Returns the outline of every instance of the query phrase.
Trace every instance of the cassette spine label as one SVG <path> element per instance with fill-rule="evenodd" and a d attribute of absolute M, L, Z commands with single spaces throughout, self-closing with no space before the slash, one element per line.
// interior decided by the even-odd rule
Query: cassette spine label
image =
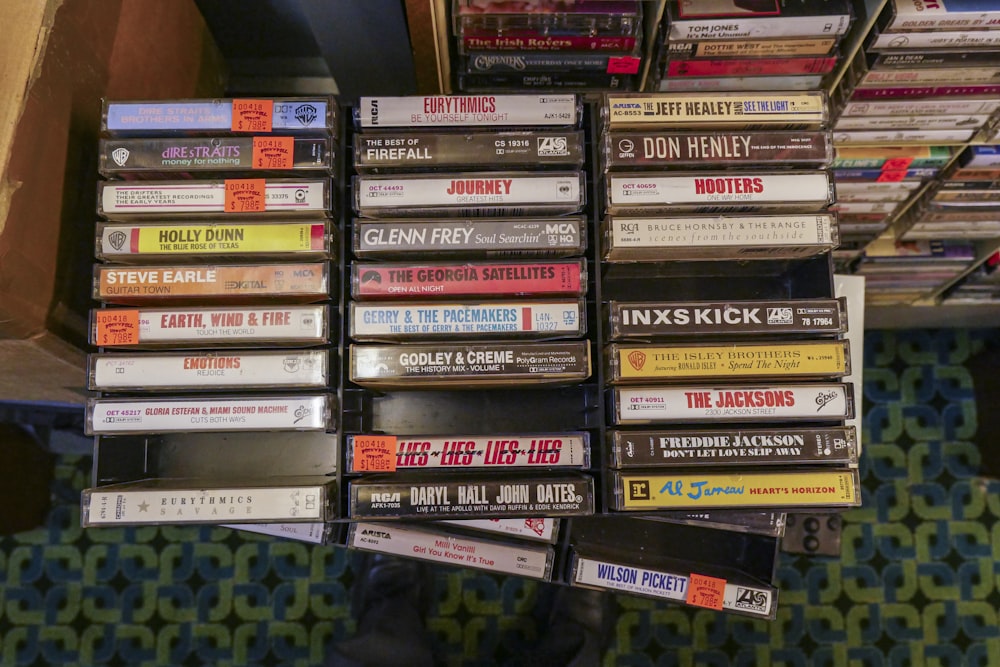
<path fill-rule="evenodd" d="M 203 214 L 227 214 L 225 181 L 220 180 L 205 181 L 149 182 L 135 181 L 125 182 L 99 181 L 99 214 L 109 218 L 144 215 Z M 263 201 L 264 211 L 292 214 L 307 213 L 327 215 L 330 181 L 325 179 L 302 180 L 268 179 L 264 185 Z"/>
<path fill-rule="evenodd" d="M 395 524 L 359 522 L 351 526 L 347 544 L 354 548 L 441 563 L 481 569 L 536 579 L 549 580 L 554 554 L 552 548 L 535 545 L 519 544 L 505 544 L 484 539 L 448 533 L 440 528 L 432 529 L 427 524 L 403 526 Z"/>
<path fill-rule="evenodd" d="M 572 127 L 579 125 L 581 108 L 575 94 L 555 95 L 475 95 L 392 97 L 362 97 L 356 112 L 356 124 L 360 129 L 397 128 L 401 129 L 482 126 L 517 126 Z"/>
<path fill-rule="evenodd" d="M 169 131 L 230 132 L 233 126 L 233 99 L 220 99 L 215 100 L 129 101 L 105 102 L 103 129 L 112 133 L 120 132 L 127 133 Z M 329 131 L 335 128 L 336 106 L 330 98 L 276 98 L 272 100 L 271 117 L 272 132 L 289 131 Z"/>
<path fill-rule="evenodd" d="M 546 542 L 555 542 L 559 527 L 559 519 L 543 518 L 527 518 L 525 519 L 480 519 L 442 520 L 438 523 L 458 526 L 466 529 L 499 534 L 507 536 Z"/>
<path fill-rule="evenodd" d="M 573 554 L 573 584 L 589 586 L 683 603 L 687 602 L 690 578 L 689 574 L 650 569 Z M 721 603 L 723 610 L 742 613 L 760 618 L 773 618 L 776 612 L 776 590 L 769 588 L 726 583 Z"/>
<path fill-rule="evenodd" d="M 609 378 L 616 383 L 725 378 L 773 378 L 777 377 L 806 378 L 840 377 L 850 373 L 848 341 L 797 341 L 782 343 L 736 343 L 724 345 L 693 345 L 667 346 L 660 344 L 613 344 L 608 347 Z"/>
<path fill-rule="evenodd" d="M 100 227 L 99 254 L 101 258 L 117 259 L 150 255 L 193 255 L 200 254 L 225 255 L 255 253 L 272 254 L 297 253 L 326 253 L 328 244 L 326 225 L 322 223 L 296 223 L 257 224 L 153 225 L 145 224 L 136 226 L 107 224 Z"/>
<path fill-rule="evenodd" d="M 355 166 L 359 171 L 392 169 L 396 170 L 451 167 L 461 168 L 489 163 L 499 168 L 525 166 L 534 168 L 545 165 L 557 165 L 567 168 L 578 168 L 583 164 L 584 148 L 583 132 L 569 132 L 450 133 L 403 132 L 356 134 L 354 144 Z"/>
<path fill-rule="evenodd" d="M 253 158 L 255 139 L 250 137 L 219 137 L 160 139 L 150 138 L 118 139 L 101 139 L 99 157 L 101 174 L 112 174 L 152 172 L 157 173 L 206 171 L 213 172 L 271 169 L 271 160 L 262 156 L 255 162 Z M 291 137 L 291 150 L 280 170 L 330 170 L 333 164 L 329 138 Z"/>
<path fill-rule="evenodd" d="M 105 391 L 164 390 L 188 388 L 193 390 L 232 387 L 257 388 L 280 387 L 325 387 L 328 379 L 326 353 L 319 351 L 282 351 L 274 352 L 192 354 L 188 353 L 108 354 L 91 355 L 91 389 Z"/>
<path fill-rule="evenodd" d="M 785 419 L 823 421 L 842 420 L 854 416 L 852 385 L 836 383 L 803 383 L 805 384 L 705 386 L 664 386 L 622 387 L 614 389 L 615 419 L 618 424 L 663 422 L 764 421 L 779 421 Z"/>
<path fill-rule="evenodd" d="M 496 257 L 503 256 L 565 256 L 582 254 L 586 246 L 586 218 L 571 216 L 563 218 L 541 219 L 489 219 L 454 221 L 422 221 L 382 220 L 377 222 L 360 219 L 355 221 L 354 253 L 361 258 L 398 257 L 427 252 L 449 255 Z"/>
<path fill-rule="evenodd" d="M 604 114 L 608 129 L 643 128 L 685 129 L 711 127 L 733 127 L 743 129 L 820 129 L 828 123 L 826 98 L 824 93 L 809 92 L 777 94 L 771 93 L 699 93 L 648 95 L 608 94 Z"/>
<path fill-rule="evenodd" d="M 396 440 L 396 469 L 433 469 L 442 468 L 475 469 L 558 467 L 589 468 L 589 436 L 584 433 L 567 433 L 563 434 L 480 436 L 399 436 Z M 349 466 L 353 469 L 353 446 L 354 436 L 348 436 L 348 452 Z"/>
<path fill-rule="evenodd" d="M 215 523 L 285 521 L 325 521 L 327 517 L 327 488 L 323 486 L 305 486 L 301 487 L 210 488 L 172 489 L 156 488 L 97 488 L 85 490 L 83 497 L 84 526 L 168 523 Z"/>
<path fill-rule="evenodd" d="M 351 380 L 359 384 L 375 386 L 437 386 L 457 383 L 461 387 L 486 384 L 504 386 L 521 383 L 581 381 L 590 376 L 589 344 L 584 340 L 546 343 L 525 343 L 521 342 L 469 344 L 350 345 Z"/>
<path fill-rule="evenodd" d="M 354 184 L 356 210 L 360 215 L 377 216 L 385 213 L 408 215 L 438 211 L 453 212 L 462 215 L 483 211 L 482 215 L 502 214 L 509 209 L 513 215 L 536 211 L 558 210 L 570 213 L 578 212 L 583 205 L 584 197 L 582 172 L 515 174 L 495 175 L 485 172 L 435 177 L 382 177 L 362 175 L 355 177 Z"/>
<path fill-rule="evenodd" d="M 614 503 L 619 510 L 680 509 L 726 507 L 852 507 L 860 503 L 860 490 L 857 470 L 798 470 L 785 472 L 708 473 L 704 474 L 688 473 L 613 473 L 618 488 Z"/>
<path fill-rule="evenodd" d="M 723 175 L 714 173 L 668 175 L 610 174 L 608 180 L 608 210 L 613 213 L 622 208 L 635 208 L 664 206 L 689 208 L 737 205 L 742 207 L 773 206 L 825 207 L 832 201 L 832 186 L 827 172 L 769 173 Z"/>
<path fill-rule="evenodd" d="M 816 300 L 783 301 L 670 303 L 610 301 L 608 305 L 611 339 L 648 338 L 663 336 L 769 334 L 802 333 L 817 335 L 843 333 L 846 329 L 846 303 L 838 300 Z"/>
<path fill-rule="evenodd" d="M 607 133 L 605 158 L 608 169 L 694 167 L 717 163 L 731 166 L 752 165 L 769 162 L 799 165 L 803 164 L 828 165 L 831 159 L 832 148 L 827 132 L 734 132 L 696 133 L 637 132 L 615 131 Z"/>
<path fill-rule="evenodd" d="M 847 466 L 857 464 L 857 439 L 854 427 L 833 427 L 804 429 L 786 428 L 743 430 L 704 430 L 612 431 L 612 457 L 614 468 L 651 467 L 687 467 L 692 466 L 833 464 Z"/>
<path fill-rule="evenodd" d="M 580 295 L 586 291 L 586 270 L 582 261 L 567 260 L 544 263 L 534 262 L 427 264 L 355 263 L 352 268 L 352 295 L 358 299 L 416 298 L 441 297 L 518 295 L 549 296 Z"/>
<path fill-rule="evenodd" d="M 305 396 L 233 398 L 229 397 L 160 399 L 94 399 L 89 403 L 87 425 L 89 434 L 146 433 L 186 431 L 296 430 L 325 430 L 329 421 L 332 399 L 325 395 L 305 395 Z"/>
<path fill-rule="evenodd" d="M 592 514 L 594 510 L 593 481 L 590 477 L 566 477 L 562 478 L 483 479 L 469 484 L 468 480 L 414 481 L 409 482 L 365 480 L 350 482 L 351 518 L 384 517 L 471 518 L 525 516 L 578 516 Z"/>
<path fill-rule="evenodd" d="M 436 304 L 428 303 L 410 305 L 351 302 L 351 336 L 356 340 L 405 340 L 445 336 L 494 337 L 566 337 L 583 335 L 584 305 L 582 300 L 569 301 L 540 301 Z"/>

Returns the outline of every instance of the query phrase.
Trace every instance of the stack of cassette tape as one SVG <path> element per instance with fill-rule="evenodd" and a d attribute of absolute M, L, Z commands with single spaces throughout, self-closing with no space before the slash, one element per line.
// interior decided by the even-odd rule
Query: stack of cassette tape
<path fill-rule="evenodd" d="M 773 0 L 670 0 L 660 26 L 660 40 L 656 71 L 657 89 L 662 92 L 705 91 L 788 91 L 821 90 L 825 80 L 838 66 L 840 55 L 839 47 L 853 20 L 852 3 L 848 0 L 809 0 L 797 2 Z"/>
<path fill-rule="evenodd" d="M 456 89 L 463 92 L 563 91 L 639 90 L 640 83 L 644 29 L 643 0 L 491 0 L 452 0 L 452 20 L 457 53 L 456 66 Z"/>
<path fill-rule="evenodd" d="M 853 388 L 840 380 L 850 373 L 846 301 L 834 298 L 831 251 L 838 245 L 829 165 L 832 157 L 826 98 L 823 92 L 729 93 L 606 95 L 601 140 L 605 203 L 600 287 L 609 424 L 606 440 L 606 482 L 609 510 L 662 519 L 642 530 L 664 532 L 673 521 L 684 521 L 684 530 L 716 531 L 736 550 L 751 533 L 774 541 L 787 511 L 835 510 L 860 504 L 857 433 L 844 422 L 853 416 Z M 650 576 L 666 582 L 679 573 L 695 572 L 733 585 L 716 589 L 716 608 L 773 618 L 774 590 L 770 575 L 761 578 L 760 564 L 726 564 L 710 557 L 692 571 L 670 559 L 688 552 L 680 548 L 638 556 L 603 544 L 588 529 L 571 544 L 574 583 L 678 599 L 641 582 Z"/>
<path fill-rule="evenodd" d="M 354 116 L 352 197 L 356 216 L 347 225 L 353 250 L 348 272 L 346 330 L 350 340 L 344 392 L 345 473 L 348 478 L 349 546 L 539 578 L 550 579 L 559 517 L 590 515 L 596 506 L 590 452 L 598 393 L 591 379 L 591 345 L 587 328 L 591 270 L 584 255 L 587 247 L 585 149 L 581 101 L 573 94 L 362 98 Z M 435 520 L 410 523 L 385 519 Z"/>
<path fill-rule="evenodd" d="M 923 200 L 926 192 L 960 151 L 953 148 L 986 137 L 1000 109 L 1000 6 L 995 3 L 927 3 L 908 0 L 890 0 L 884 4 L 869 35 L 834 92 L 840 112 L 834 128 L 834 140 L 839 149 L 855 151 L 854 156 L 881 163 L 847 171 L 836 182 L 842 202 L 842 228 L 857 258 L 882 227 L 886 237 L 908 241 L 919 239 L 947 242 L 950 238 L 931 234 L 898 236 L 920 216 L 912 207 Z M 908 303 L 937 292 L 957 275 L 937 265 L 931 254 L 913 250 L 922 244 L 897 244 L 899 259 L 923 275 L 908 286 L 894 279 L 884 279 L 882 263 L 891 244 L 882 240 L 858 262 L 857 270 L 873 278 L 868 281 L 869 304 Z"/>
<path fill-rule="evenodd" d="M 1000 252 L 994 252 L 986 260 L 967 276 L 943 295 L 942 305 L 955 305 L 990 306 L 1000 303 L 1000 271 L 997 270 L 1000 265 Z"/>
<path fill-rule="evenodd" d="M 838 211 L 842 243 L 835 256 L 842 267 L 852 266 L 863 254 L 870 243 L 888 231 L 900 213 L 911 205 L 915 196 L 952 160 L 953 152 L 950 147 L 917 145 L 899 146 L 870 146 L 836 145 L 833 165 L 837 202 L 834 208 Z M 862 116 L 855 119 L 862 124 L 866 119 Z M 835 132 L 834 143 L 842 135 Z"/>
<path fill-rule="evenodd" d="M 321 542 L 337 505 L 336 401 L 330 390 L 331 258 L 337 245 L 337 224 L 331 221 L 338 146 L 338 109 L 333 98 L 277 98 L 245 100 L 106 101 L 104 105 L 99 154 L 101 173 L 108 179 L 99 183 L 94 297 L 102 306 L 91 313 L 91 343 L 100 351 L 89 356 L 90 389 L 100 394 L 88 404 L 87 429 L 96 437 L 94 487 L 82 494 L 84 526 L 131 525 L 190 522 L 243 525 L 252 529 Z"/>

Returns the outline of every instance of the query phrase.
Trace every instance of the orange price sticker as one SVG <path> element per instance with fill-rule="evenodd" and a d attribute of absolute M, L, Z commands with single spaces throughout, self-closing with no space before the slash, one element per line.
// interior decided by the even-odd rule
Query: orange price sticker
<path fill-rule="evenodd" d="M 266 210 L 265 199 L 265 179 L 225 179 L 225 196 L 224 209 L 226 213 L 237 213 L 262 212 Z"/>
<path fill-rule="evenodd" d="M 606 73 L 611 74 L 638 74 L 641 61 L 640 58 L 633 56 L 613 56 L 608 58 L 608 63 Z"/>
<path fill-rule="evenodd" d="M 231 131 L 236 132 L 245 132 L 268 133 L 272 132 L 273 100 L 233 99 L 232 108 Z"/>
<path fill-rule="evenodd" d="M 118 346 L 135 345 L 139 343 L 139 310 L 108 309 L 95 311 L 96 338 L 95 342 L 99 346 Z"/>
<path fill-rule="evenodd" d="M 907 170 L 915 159 L 912 157 L 899 157 L 897 158 L 890 158 L 885 161 L 882 167 L 882 171 L 888 171 Z"/>
<path fill-rule="evenodd" d="M 291 169 L 294 165 L 294 139 L 290 137 L 254 137 L 252 152 L 252 169 Z"/>
<path fill-rule="evenodd" d="M 353 439 L 353 471 L 358 472 L 396 472 L 397 452 L 397 440 L 395 436 L 373 436 L 355 435 Z"/>
<path fill-rule="evenodd" d="M 721 611 L 723 608 L 726 580 L 692 573 L 689 579 L 687 596 L 686 600 L 688 605 L 703 607 Z"/>

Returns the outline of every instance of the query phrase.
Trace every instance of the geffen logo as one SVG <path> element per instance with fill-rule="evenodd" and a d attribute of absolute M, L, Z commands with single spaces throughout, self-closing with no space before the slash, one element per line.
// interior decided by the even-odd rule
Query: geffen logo
<path fill-rule="evenodd" d="M 130 155 L 130 151 L 123 147 L 119 147 L 113 151 L 111 155 L 114 162 L 120 167 L 125 165 Z"/>

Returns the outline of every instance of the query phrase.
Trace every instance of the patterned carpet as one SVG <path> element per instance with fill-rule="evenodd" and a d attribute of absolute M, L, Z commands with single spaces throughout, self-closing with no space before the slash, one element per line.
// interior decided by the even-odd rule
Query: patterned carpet
<path fill-rule="evenodd" d="M 614 640 L 604 665 L 629 666 L 918 666 L 1000 666 L 1000 482 L 979 477 L 979 446 L 997 446 L 977 432 L 976 398 L 971 376 L 979 351 L 1000 345 L 997 332 L 870 332 L 865 336 L 864 507 L 846 515 L 841 558 L 783 556 L 778 573 L 781 592 L 777 621 L 768 623 L 619 595 Z M 320 665 L 329 641 L 350 636 L 355 627 L 345 604 L 353 577 L 349 554 L 337 547 L 319 547 L 215 528 L 80 529 L 77 496 L 89 478 L 89 458 L 60 457 L 55 487 L 56 505 L 43 528 L 0 540 L 0 663 L 4 665 Z M 532 615 L 548 587 L 530 581 L 442 568 L 436 572 L 430 629 L 449 665 L 489 665 L 536 640 L 540 624 Z M 996 403 L 997 396 L 979 397 L 980 408 Z"/>

